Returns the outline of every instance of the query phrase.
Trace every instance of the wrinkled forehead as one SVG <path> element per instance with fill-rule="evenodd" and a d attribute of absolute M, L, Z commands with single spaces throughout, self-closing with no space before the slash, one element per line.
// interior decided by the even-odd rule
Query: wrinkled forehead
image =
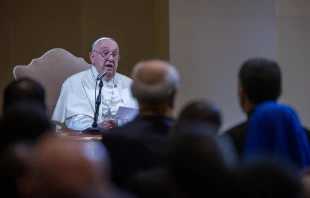
<path fill-rule="evenodd" d="M 104 39 L 97 40 L 94 44 L 93 46 L 93 50 L 104 51 L 102 50 L 115 51 L 119 51 L 119 48 L 117 43 L 112 39 L 108 38 L 104 38 Z"/>

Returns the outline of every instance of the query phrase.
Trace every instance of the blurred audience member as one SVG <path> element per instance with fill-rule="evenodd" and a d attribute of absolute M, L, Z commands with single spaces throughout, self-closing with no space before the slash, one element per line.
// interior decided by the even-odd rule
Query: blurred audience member
<path fill-rule="evenodd" d="M 235 178 L 235 182 L 238 186 L 239 196 L 237 197 L 246 198 L 272 198 L 276 197 L 287 198 L 301 198 L 303 193 L 303 189 L 300 180 L 297 175 L 297 173 L 294 169 L 282 162 L 273 160 L 273 159 L 266 158 L 261 161 L 254 161 L 248 164 L 242 166 L 235 170 L 234 174 Z"/>
<path fill-rule="evenodd" d="M 6 114 L 7 110 L 11 105 L 13 103 L 19 101 L 23 101 L 27 100 L 36 101 L 41 104 L 44 109 L 46 110 L 45 99 L 45 91 L 42 85 L 36 81 L 29 78 L 22 78 L 13 81 L 5 88 L 3 98 L 3 104 L 2 108 L 3 114 Z"/>
<path fill-rule="evenodd" d="M 180 139 L 184 140 L 188 137 L 197 139 L 211 138 L 215 142 L 218 149 L 219 155 L 225 167 L 230 168 L 228 169 L 235 167 L 237 160 L 237 156 L 232 143 L 229 137 L 225 136 L 217 137 L 216 133 L 217 127 L 209 123 L 195 123 L 181 122 L 174 126 L 170 137 L 170 141 L 168 145 L 171 148 L 175 142 Z M 171 180 L 168 173 L 167 169 L 166 164 L 159 168 L 155 168 L 151 170 L 140 172 L 134 176 L 130 183 L 130 191 L 141 197 L 159 198 L 170 197 L 171 195 L 169 187 L 171 183 Z M 183 164 L 188 165 L 184 169 L 180 170 L 180 172 L 186 168 L 190 169 L 192 165 L 188 160 L 192 161 L 192 163 L 196 163 L 200 160 L 202 160 L 202 166 L 204 166 L 203 159 L 198 159 L 194 158 L 200 156 L 192 156 L 192 158 L 187 158 L 187 156 L 184 152 L 184 156 L 180 156 L 179 165 Z M 187 144 L 188 150 L 193 146 L 194 142 L 191 144 Z M 170 155 L 166 155 L 168 162 L 172 159 Z M 181 157 L 184 157 L 182 163 L 181 161 Z M 187 178 L 190 180 L 193 178 Z M 194 154 L 194 152 L 190 154 Z"/>
<path fill-rule="evenodd" d="M 175 122 L 206 122 L 212 124 L 218 129 L 220 128 L 222 120 L 221 119 L 221 112 L 219 108 L 210 102 L 204 99 L 199 99 L 201 100 L 194 100 L 190 102 L 182 108 L 178 117 Z"/>
<path fill-rule="evenodd" d="M 244 149 L 244 154 L 243 159 L 245 160 L 254 159 L 260 156 L 269 156 L 278 159 L 278 158 L 294 165 L 300 169 L 305 168 L 310 165 L 310 146 L 305 131 L 301 125 L 298 117 L 292 108 L 286 105 L 280 104 L 274 101 L 259 104 L 253 113 L 250 120 Z"/>
<path fill-rule="evenodd" d="M 240 157 L 243 155 L 245 142 L 247 135 L 248 126 L 248 122 L 252 115 L 255 110 L 256 106 L 264 102 L 269 101 L 276 101 L 280 97 L 282 90 L 282 80 L 281 71 L 279 65 L 274 61 L 269 59 L 263 58 L 252 58 L 245 61 L 240 68 L 238 77 L 239 83 L 239 87 L 238 92 L 240 105 L 243 111 L 247 116 L 247 120 L 244 122 L 236 126 L 223 133 L 230 135 L 234 143 L 238 153 Z M 310 138 L 310 132 L 305 128 L 306 133 Z"/>
<path fill-rule="evenodd" d="M 51 130 L 51 124 L 50 120 L 47 116 L 41 104 L 35 101 L 19 101 L 12 103 L 10 107 L 6 109 L 6 113 L 2 119 L 0 123 L 0 152 L 7 146 L 16 142 L 21 141 L 35 140 L 41 136 L 44 133 Z"/>
<path fill-rule="evenodd" d="M 167 171 L 165 167 L 159 167 L 161 168 L 156 168 L 144 171 L 141 171 L 134 175 L 128 183 L 127 188 L 127 190 L 134 194 L 138 197 L 144 198 L 170 198 L 169 184 L 169 180 Z"/>
<path fill-rule="evenodd" d="M 197 132 L 194 130 L 189 130 L 192 128 L 198 129 L 199 127 L 199 134 L 201 131 L 201 129 L 206 128 L 208 132 L 213 131 L 216 135 L 221 125 L 221 114 L 220 109 L 213 104 L 203 99 L 199 99 L 201 100 L 194 100 L 189 103 L 182 108 L 179 115 L 175 121 L 171 129 L 170 135 L 180 135 L 185 131 L 189 131 L 193 132 L 193 131 Z"/>
<path fill-rule="evenodd" d="M 203 133 L 199 134 L 195 132 L 189 132 L 182 135 L 172 137 L 168 149 L 168 170 L 171 181 L 170 180 L 172 195 L 172 197 L 225 197 L 228 195 L 233 196 L 235 191 L 232 177 L 230 172 L 232 163 L 230 155 L 232 154 L 228 147 L 226 147 L 226 141 L 222 141 L 223 136 L 217 136 L 211 131 L 208 133 L 204 131 Z"/>
<path fill-rule="evenodd" d="M 108 154 L 104 148 L 100 143 L 96 144 L 96 155 L 90 153 L 89 147 L 83 142 L 72 140 L 67 140 L 52 136 L 44 136 L 39 142 L 36 148 L 36 152 L 32 176 L 33 188 L 33 195 L 37 198 L 88 198 L 115 197 L 116 195 L 110 180 L 110 167 Z"/>
<path fill-rule="evenodd" d="M 31 193 L 30 175 L 30 171 L 33 161 L 33 146 L 31 142 L 19 142 L 9 146 L 2 154 L 0 158 L 0 184 L 2 191 L 1 193 L 7 197 L 14 198 L 30 197 Z"/>
<path fill-rule="evenodd" d="M 150 60 L 137 63 L 133 69 L 132 75 L 133 83 L 131 87 L 133 95 L 138 101 L 140 111 L 138 116 L 131 122 L 121 127 L 113 128 L 105 133 L 102 140 L 111 156 L 112 168 L 112 176 L 113 180 L 119 187 L 123 188 L 130 178 L 139 171 L 144 171 L 164 165 L 164 153 L 170 127 L 172 123 L 172 110 L 174 106 L 174 101 L 179 83 L 179 77 L 175 68 L 167 62 L 159 60 Z"/>
<path fill-rule="evenodd" d="M 302 176 L 301 180 L 304 190 L 304 197 L 306 198 L 310 198 L 310 169 L 307 169 L 305 173 L 304 171 L 304 175 L 303 173 Z"/>

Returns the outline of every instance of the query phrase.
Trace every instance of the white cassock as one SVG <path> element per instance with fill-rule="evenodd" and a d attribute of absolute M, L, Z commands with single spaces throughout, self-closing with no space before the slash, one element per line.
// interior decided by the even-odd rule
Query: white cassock
<path fill-rule="evenodd" d="M 60 95 L 51 120 L 57 125 L 57 129 L 67 129 L 67 128 L 79 131 L 83 130 L 91 126 L 93 122 L 95 109 L 95 104 L 97 96 L 95 96 L 96 79 L 98 75 L 98 73 L 94 66 L 92 68 L 74 75 L 70 77 L 63 83 Z M 138 109 L 138 103 L 132 96 L 130 87 L 132 82 L 130 78 L 118 73 L 116 73 L 113 79 L 107 82 L 103 79 L 102 96 L 102 101 L 99 110 L 98 122 L 102 122 L 109 113 L 114 117 L 120 105 L 123 106 Z M 97 84 L 96 95 L 98 95 L 99 89 L 99 80 Z"/>

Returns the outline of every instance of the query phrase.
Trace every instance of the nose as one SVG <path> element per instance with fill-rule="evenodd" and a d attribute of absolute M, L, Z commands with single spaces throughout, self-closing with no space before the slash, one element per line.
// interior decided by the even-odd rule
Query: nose
<path fill-rule="evenodd" d="M 109 54 L 107 58 L 107 60 L 112 61 L 113 61 L 113 57 L 112 54 Z"/>

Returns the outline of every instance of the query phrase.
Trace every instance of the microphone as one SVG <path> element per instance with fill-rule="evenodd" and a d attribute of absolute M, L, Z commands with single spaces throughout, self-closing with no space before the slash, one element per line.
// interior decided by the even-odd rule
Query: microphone
<path fill-rule="evenodd" d="M 99 92 L 97 96 L 96 97 L 95 110 L 94 114 L 94 118 L 92 126 L 82 131 L 82 132 L 86 134 L 90 134 L 94 135 L 101 134 L 103 133 L 103 129 L 99 127 L 97 123 L 99 114 L 99 109 L 101 102 L 101 93 L 103 85 L 103 83 L 102 78 L 107 75 L 107 71 L 103 70 L 98 75 L 96 79 L 96 85 L 97 85 L 97 81 L 100 80 L 99 87 Z M 97 87 L 95 88 L 95 92 L 96 94 L 96 89 Z"/>
<path fill-rule="evenodd" d="M 102 73 L 98 75 L 97 80 L 102 80 L 103 77 L 107 75 L 107 71 L 103 70 L 103 72 Z"/>

